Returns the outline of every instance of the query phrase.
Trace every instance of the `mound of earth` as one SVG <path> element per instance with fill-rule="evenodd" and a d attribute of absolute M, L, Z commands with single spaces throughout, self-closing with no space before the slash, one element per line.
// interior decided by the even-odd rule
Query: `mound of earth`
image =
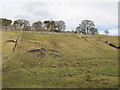
<path fill-rule="evenodd" d="M 58 51 L 51 49 L 42 48 L 40 49 L 36 49 L 28 50 L 28 53 L 37 53 L 38 56 L 42 58 L 47 56 L 58 57 L 63 57 L 63 55 Z"/>

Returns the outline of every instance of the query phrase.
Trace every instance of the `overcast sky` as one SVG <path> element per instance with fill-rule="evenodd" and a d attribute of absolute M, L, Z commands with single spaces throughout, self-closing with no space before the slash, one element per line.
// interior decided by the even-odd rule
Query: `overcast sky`
<path fill-rule="evenodd" d="M 82 20 L 84 20 L 88 19 L 94 21 L 95 24 L 101 34 L 103 34 L 104 30 L 109 30 L 111 36 L 112 35 L 117 35 L 118 33 L 118 28 L 117 30 L 118 22 L 118 4 L 117 0 L 110 0 L 108 3 L 108 0 L 104 1 L 104 2 L 99 0 L 96 2 L 93 0 L 88 2 L 87 0 L 83 2 L 79 0 L 71 0 L 65 1 L 61 0 L 28 0 L 24 1 L 22 0 L 18 1 L 12 0 L 1 0 L 0 3 L 0 11 L 3 13 L 0 13 L 0 17 L 2 18 L 6 18 L 14 20 L 19 19 L 26 19 L 30 21 L 32 23 L 35 21 L 41 20 L 42 21 L 50 19 L 57 20 L 64 20 L 66 23 L 67 29 L 65 30 L 75 30 L 75 27 L 77 27 L 79 23 L 80 24 Z"/>

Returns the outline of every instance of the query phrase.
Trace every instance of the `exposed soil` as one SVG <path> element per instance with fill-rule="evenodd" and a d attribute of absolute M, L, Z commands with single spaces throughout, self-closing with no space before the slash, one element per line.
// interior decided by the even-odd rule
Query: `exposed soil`
<path fill-rule="evenodd" d="M 16 41 L 12 40 L 8 40 L 5 42 L 11 42 L 16 43 Z"/>
<path fill-rule="evenodd" d="M 120 47 L 118 47 L 110 43 L 109 42 L 109 46 L 113 47 L 117 49 L 120 49 Z"/>
<path fill-rule="evenodd" d="M 117 49 L 120 49 L 120 47 L 115 46 L 115 45 L 110 43 L 106 41 L 103 42 L 107 44 L 108 44 L 108 45 Z"/>
<path fill-rule="evenodd" d="M 29 53 L 37 53 L 38 56 L 42 58 L 47 56 L 58 57 L 63 57 L 63 55 L 58 51 L 51 49 L 42 48 L 40 49 L 36 49 L 28 50 Z"/>

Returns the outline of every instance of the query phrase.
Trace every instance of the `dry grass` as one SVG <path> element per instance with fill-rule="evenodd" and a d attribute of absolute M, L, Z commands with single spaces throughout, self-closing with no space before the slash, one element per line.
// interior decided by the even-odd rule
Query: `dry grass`
<path fill-rule="evenodd" d="M 12 44 L 9 48 L 7 47 L 9 46 L 5 45 L 5 41 L 9 39 L 15 39 L 19 33 L 17 32 L 9 32 L 5 31 L 7 32 L 3 32 L 3 46 L 4 46 L 3 50 L 4 54 L 9 52 L 11 54 L 9 55 L 4 57 L 3 60 L 3 87 L 8 88 L 24 88 L 28 87 L 33 88 L 97 88 L 109 87 L 113 88 L 117 87 L 118 81 L 118 58 L 117 53 L 118 55 L 118 50 L 115 48 L 111 47 L 108 45 L 99 40 L 99 37 L 88 37 L 84 36 L 80 37 L 76 35 L 71 35 L 53 34 L 41 33 L 23 32 L 23 33 L 18 44 L 14 53 L 11 52 Z M 64 57 L 59 57 L 55 58 L 50 56 L 49 55 L 43 58 L 39 57 L 38 54 L 34 53 L 28 53 L 28 50 L 35 49 L 39 49 L 42 48 L 50 49 L 58 51 L 64 55 Z M 108 38 L 108 36 L 104 36 L 100 38 L 102 39 L 101 40 L 110 40 L 108 41 L 117 43 L 116 37 L 109 37 L 109 39 Z"/>

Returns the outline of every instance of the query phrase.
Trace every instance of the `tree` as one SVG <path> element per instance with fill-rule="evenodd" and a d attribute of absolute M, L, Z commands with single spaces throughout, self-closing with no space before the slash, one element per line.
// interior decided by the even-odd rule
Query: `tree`
<path fill-rule="evenodd" d="M 104 32 L 106 35 L 110 33 L 108 32 L 110 31 L 106 30 Z"/>
<path fill-rule="evenodd" d="M 89 20 L 84 20 L 80 23 L 82 24 L 78 24 L 80 25 L 76 27 L 76 31 L 80 33 L 85 33 L 86 34 L 87 33 L 98 34 L 98 31 L 96 27 L 95 29 L 95 25 L 93 21 Z"/>
<path fill-rule="evenodd" d="M 66 28 L 66 26 L 64 21 L 60 20 L 61 21 L 55 21 L 55 30 L 59 32 L 60 31 L 64 31 Z"/>
<path fill-rule="evenodd" d="M 36 21 L 38 22 L 34 22 L 32 25 L 32 27 L 36 30 L 43 30 L 44 28 L 43 27 L 43 23 L 40 21 Z"/>
<path fill-rule="evenodd" d="M 93 21 L 87 20 L 83 20 L 81 23 L 82 27 L 86 33 L 88 33 L 90 29 L 91 28 L 95 27 L 95 25 Z"/>
<path fill-rule="evenodd" d="M 51 21 L 49 20 L 47 20 L 43 22 L 44 24 L 45 31 L 46 30 L 50 30 L 51 28 Z"/>
<path fill-rule="evenodd" d="M 99 33 L 97 28 L 90 28 L 89 33 L 94 34 L 98 34 Z"/>
<path fill-rule="evenodd" d="M 25 31 L 29 31 L 32 30 L 31 26 L 24 26 L 23 30 Z"/>
<path fill-rule="evenodd" d="M 12 22 L 13 21 L 5 18 L 0 18 L 0 19 L 2 22 L 2 26 L 10 26 Z"/>
<path fill-rule="evenodd" d="M 12 21 L 12 20 L 4 18 L 0 18 L 0 24 L 2 27 L 2 29 L 10 29 L 10 28 Z"/>
<path fill-rule="evenodd" d="M 80 33 L 85 33 L 86 32 L 83 25 L 81 24 L 80 23 L 78 27 L 76 27 L 76 31 L 78 31 Z"/>
<path fill-rule="evenodd" d="M 56 24 L 55 26 L 56 21 L 51 20 L 51 30 L 55 31 L 56 29 Z"/>
<path fill-rule="evenodd" d="M 2 30 L 2 19 L 0 19 L 0 30 Z"/>
<path fill-rule="evenodd" d="M 65 22 L 61 20 L 59 21 L 48 20 L 43 22 L 44 24 L 44 28 L 47 30 L 52 30 L 57 32 L 62 31 L 64 31 L 66 28 Z"/>
<path fill-rule="evenodd" d="M 20 29 L 23 30 L 26 26 L 30 26 L 30 24 L 28 20 L 20 19 L 16 20 L 15 20 L 13 24 L 14 28 L 20 30 Z"/>

